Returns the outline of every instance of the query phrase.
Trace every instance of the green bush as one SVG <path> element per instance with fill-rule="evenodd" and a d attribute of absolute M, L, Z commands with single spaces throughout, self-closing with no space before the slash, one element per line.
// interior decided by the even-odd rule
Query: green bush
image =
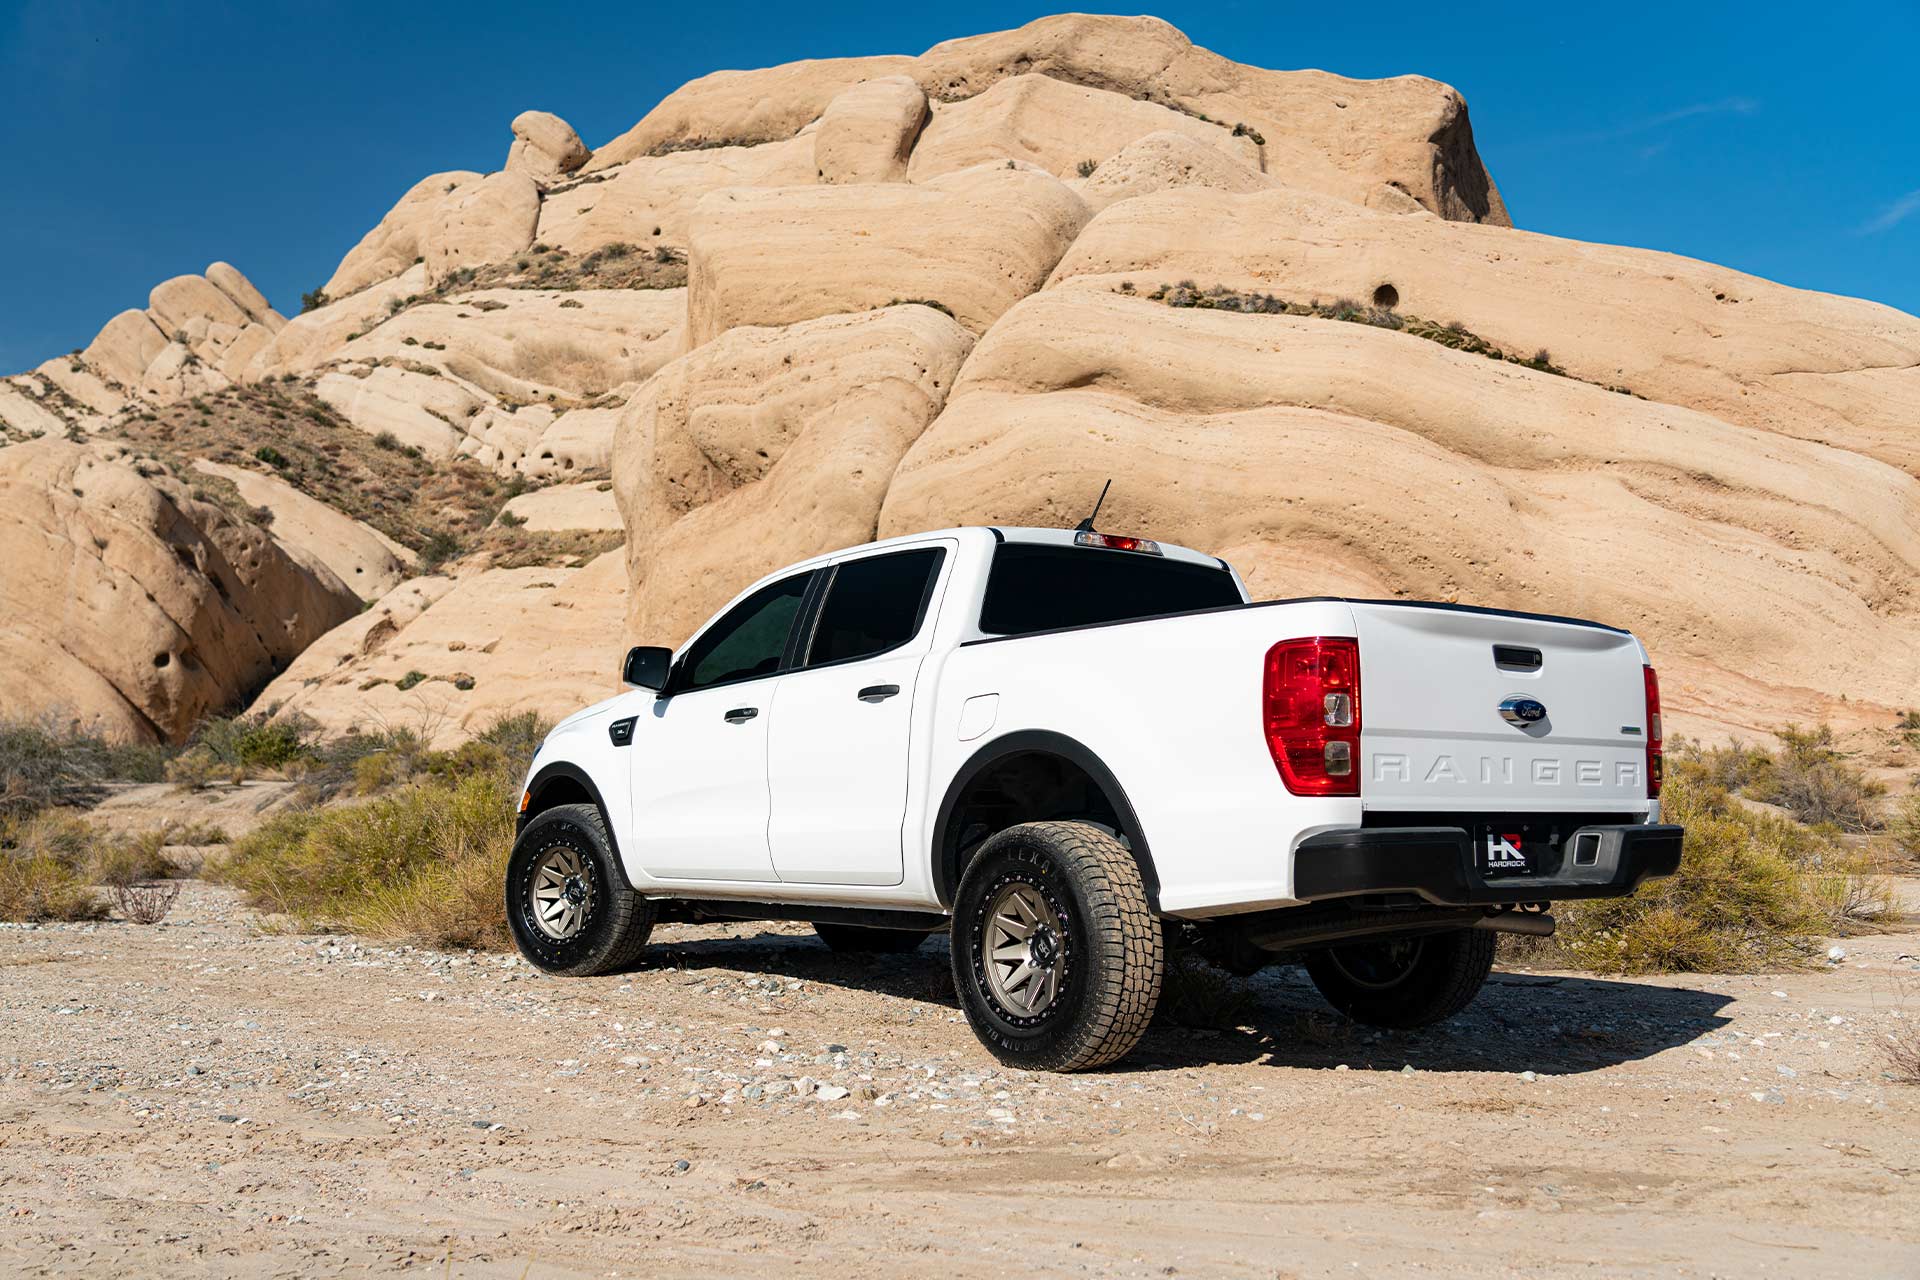
<path fill-rule="evenodd" d="M 1803 824 L 1749 808 L 1680 760 L 1670 773 L 1662 801 L 1663 818 L 1686 826 L 1686 845 L 1678 874 L 1647 882 L 1630 898 L 1558 903 L 1559 932 L 1547 948 L 1580 968 L 1631 973 L 1668 971 L 1743 972 L 1793 967 L 1813 961 L 1829 935 L 1896 920 L 1899 911 L 1866 856 Z"/>
<path fill-rule="evenodd" d="M 235 844 L 228 859 L 210 874 L 245 891 L 253 905 L 292 916 L 307 925 L 336 925 L 376 937 L 405 938 L 433 945 L 503 947 L 508 943 L 500 894 L 515 826 L 514 781 L 497 772 L 483 772 L 450 781 L 434 779 L 414 783 L 389 796 L 360 803 L 281 814 Z"/>
<path fill-rule="evenodd" d="M 271 718 L 264 712 L 238 717 L 217 717 L 203 722 L 190 741 L 190 747 L 204 749 L 218 764 L 249 772 L 280 770 L 297 758 L 310 755 L 315 727 L 312 722 L 298 716 Z"/>
<path fill-rule="evenodd" d="M 166 766 L 174 751 L 168 747 L 149 744 L 121 744 L 69 728 L 57 728 L 45 720 L 0 720 L 0 815 L 21 816 L 54 806 L 94 804 L 102 795 L 105 784 L 116 782 L 157 782 L 164 779 Z"/>
<path fill-rule="evenodd" d="M 47 813 L 26 817 L 0 817 L 0 920 L 23 922 L 96 920 L 106 916 L 106 906 L 93 891 L 86 869 L 94 856 L 96 836 L 91 827 L 67 814 Z"/>
<path fill-rule="evenodd" d="M 1790 724 L 1776 732 L 1784 746 L 1748 789 L 1753 798 L 1785 808 L 1801 821 L 1810 824 L 1831 823 L 1850 832 L 1877 830 L 1882 824 L 1879 806 L 1886 787 L 1869 779 L 1836 748 L 1833 730 L 1825 724 L 1809 730 Z"/>

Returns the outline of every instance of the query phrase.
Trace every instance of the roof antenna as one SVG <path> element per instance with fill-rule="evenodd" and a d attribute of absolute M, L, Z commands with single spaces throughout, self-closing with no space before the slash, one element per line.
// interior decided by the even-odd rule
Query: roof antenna
<path fill-rule="evenodd" d="M 1094 532 L 1094 521 L 1111 485 L 1110 477 L 1103 487 L 1092 513 L 1078 524 L 1075 531 L 1079 533 L 1089 533 Z"/>

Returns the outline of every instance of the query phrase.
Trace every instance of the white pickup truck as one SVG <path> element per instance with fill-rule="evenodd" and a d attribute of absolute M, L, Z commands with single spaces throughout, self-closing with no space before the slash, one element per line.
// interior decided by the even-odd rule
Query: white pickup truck
<path fill-rule="evenodd" d="M 1662 749 L 1657 680 L 1634 636 L 1593 622 L 1442 604 L 1321 598 L 1253 603 L 1228 563 L 1188 549 L 1083 528 L 1076 530 L 961 528 L 897 538 L 807 560 L 751 586 L 677 650 L 636 647 L 625 658 L 626 691 L 563 721 L 538 750 L 524 788 L 506 886 L 506 913 L 523 956 L 548 973 L 593 974 L 632 964 L 656 920 L 803 920 L 836 950 L 903 951 L 946 929 L 959 1003 L 986 1047 L 1010 1064 L 1061 1071 L 1112 1063 L 1136 1045 L 1156 1009 L 1167 948 L 1192 944 L 1233 969 L 1298 960 L 1335 1007 L 1367 1023 L 1408 1028 L 1451 1016 L 1471 1000 L 1489 971 L 1497 932 L 1551 933 L 1551 900 L 1620 895 L 1679 866 L 1682 829 L 1658 823 Z"/>

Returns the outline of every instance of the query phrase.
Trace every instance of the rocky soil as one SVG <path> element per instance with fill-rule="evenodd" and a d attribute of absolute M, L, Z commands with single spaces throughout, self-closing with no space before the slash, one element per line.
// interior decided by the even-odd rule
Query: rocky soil
<path fill-rule="evenodd" d="M 1920 1267 L 1920 1089 L 1887 1079 L 1879 1046 L 1920 1014 L 1920 932 L 1845 939 L 1839 962 L 1806 974 L 1613 980 L 1577 973 L 1502 972 L 1464 1017 L 1424 1034 L 1372 1034 L 1341 1022 L 1291 970 L 1248 981 L 1238 1030 L 1156 1029 L 1122 1070 L 1066 1078 L 999 1069 L 953 1008 L 940 941 L 909 957 L 835 957 L 799 926 L 665 927 L 639 969 L 610 979 L 551 981 L 506 956 L 440 954 L 266 928 L 227 891 L 191 882 L 165 925 L 0 926 L 0 1271 L 10 1275 L 380 1273 L 417 1269 L 459 1276 L 1086 1274 L 1145 1276 L 1914 1274 Z"/>

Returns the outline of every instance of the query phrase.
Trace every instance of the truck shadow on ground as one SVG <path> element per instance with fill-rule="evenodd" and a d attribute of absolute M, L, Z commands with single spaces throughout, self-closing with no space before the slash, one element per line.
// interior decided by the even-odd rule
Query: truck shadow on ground
<path fill-rule="evenodd" d="M 1411 1065 L 1415 1070 L 1563 1074 L 1593 1071 L 1654 1056 L 1723 1028 L 1732 1020 L 1721 1013 L 1732 997 L 1707 990 L 1567 974 L 1495 973 L 1470 1008 L 1440 1026 L 1413 1031 L 1380 1030 L 1359 1025 L 1332 1010 L 1298 967 L 1278 965 L 1250 978 L 1235 978 L 1185 959 L 1172 968 L 1160 1015 L 1137 1051 L 1111 1071 L 1126 1073 L 1233 1063 L 1309 1069 L 1398 1072 Z M 935 1007 L 944 1014 L 957 1010 L 944 938 L 932 938 L 917 952 L 901 955 L 839 954 L 808 937 L 766 932 L 753 935 L 656 943 L 640 967 L 683 970 L 690 981 L 739 986 L 743 993 L 770 980 L 822 984 Z"/>

